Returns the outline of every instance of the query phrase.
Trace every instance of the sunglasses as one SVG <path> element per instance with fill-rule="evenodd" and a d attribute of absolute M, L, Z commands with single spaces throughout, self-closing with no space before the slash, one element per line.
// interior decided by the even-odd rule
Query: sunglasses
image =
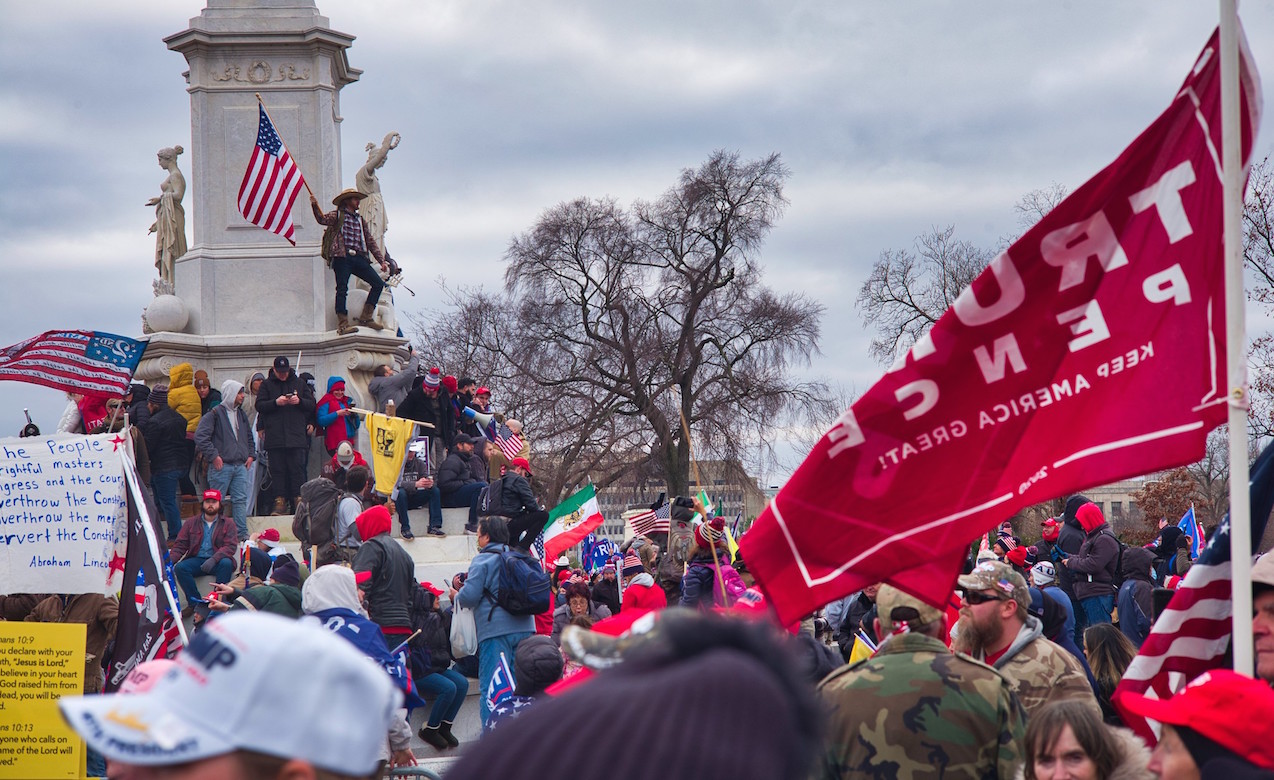
<path fill-rule="evenodd" d="M 963 597 L 965 602 L 971 605 L 976 605 L 994 601 L 1000 601 L 1007 600 L 997 596 L 984 594 L 984 593 L 973 591 L 966 591 Z"/>

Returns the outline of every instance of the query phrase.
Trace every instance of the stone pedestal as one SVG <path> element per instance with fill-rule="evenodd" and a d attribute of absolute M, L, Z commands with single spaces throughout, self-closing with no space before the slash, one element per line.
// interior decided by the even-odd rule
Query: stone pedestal
<path fill-rule="evenodd" d="M 404 343 L 391 329 L 379 332 L 364 329 L 342 337 L 335 333 L 334 278 L 319 254 L 322 231 L 312 216 L 306 192 L 301 191 L 293 210 L 296 245 L 247 221 L 237 210 L 238 190 L 255 144 L 258 127 L 258 93 L 295 162 L 325 209 L 332 210 L 330 199 L 342 189 L 339 92 L 362 73 L 349 65 L 346 52 L 354 37 L 334 30 L 312 0 L 207 0 L 207 5 L 186 30 L 164 39 L 170 49 L 182 53 L 190 67 L 186 75 L 191 102 L 191 176 L 193 239 L 190 250 L 176 262 L 174 292 L 189 315 L 184 324 L 156 328 L 136 377 L 150 384 L 166 380 L 169 367 L 184 361 L 209 372 L 214 388 L 227 379 L 245 380 L 253 371 L 268 371 L 274 356 L 287 355 L 299 372 L 313 372 L 320 398 L 330 375 L 342 376 L 365 408 L 373 403 L 366 388 L 376 365 L 389 362 Z M 357 315 L 366 294 L 351 290 L 348 307 Z"/>
<path fill-rule="evenodd" d="M 193 203 L 193 239 L 190 250 L 175 264 L 175 289 L 191 314 L 183 332 L 201 335 L 232 335 L 324 332 L 335 328 L 333 275 L 318 255 L 322 231 L 313 218 L 305 191 L 300 192 L 293 210 L 296 245 L 247 221 L 237 209 L 238 191 L 254 146 L 258 128 L 258 94 L 301 173 L 326 209 L 331 210 L 330 199 L 341 190 L 341 170 L 339 93 L 342 87 L 357 80 L 362 71 L 350 67 L 345 51 L 355 38 L 332 29 L 311 0 L 211 0 L 187 30 L 165 38 L 168 47 L 186 57 L 192 121 L 191 188 Z"/>

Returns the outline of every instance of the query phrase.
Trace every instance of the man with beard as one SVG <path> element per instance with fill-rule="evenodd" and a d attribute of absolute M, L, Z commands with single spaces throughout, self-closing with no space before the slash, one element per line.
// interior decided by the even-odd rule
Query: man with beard
<path fill-rule="evenodd" d="M 1028 718 L 1046 703 L 1064 700 L 1081 700 L 1100 718 L 1100 709 L 1081 665 L 1069 652 L 1044 637 L 1041 621 L 1027 612 L 1031 601 L 1027 583 L 1010 565 L 997 561 L 989 561 L 978 565 L 971 573 L 958 578 L 959 587 L 964 591 L 956 630 L 955 647 L 995 668 L 1009 680 Z"/>
<path fill-rule="evenodd" d="M 882 639 L 878 652 L 873 657 L 830 673 L 819 686 L 820 697 L 830 706 L 822 778 L 943 775 L 967 777 L 1011 777 L 1022 755 L 1021 744 L 1025 729 L 1023 710 L 1012 694 L 1012 682 L 986 665 L 950 651 L 942 642 L 947 622 L 944 612 L 887 585 L 880 585 L 877 596 L 878 614 L 872 628 Z"/>

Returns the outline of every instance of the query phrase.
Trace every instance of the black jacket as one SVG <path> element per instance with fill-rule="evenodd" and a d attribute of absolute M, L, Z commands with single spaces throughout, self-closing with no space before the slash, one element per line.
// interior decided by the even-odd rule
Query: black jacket
<path fill-rule="evenodd" d="M 534 512 L 540 509 L 539 505 L 526 478 L 511 471 L 502 478 L 501 501 L 502 513 L 506 516 L 512 516 L 527 512 Z"/>
<path fill-rule="evenodd" d="M 451 451 L 440 465 L 437 475 L 436 485 L 444 497 L 454 493 L 466 485 L 478 482 L 473 476 L 470 462 L 473 458 L 472 454 L 463 454 L 457 451 Z"/>
<path fill-rule="evenodd" d="M 371 572 L 371 579 L 360 587 L 366 594 L 366 602 L 369 618 L 383 628 L 392 627 L 411 627 L 412 621 L 413 590 L 419 586 L 415 579 L 415 563 L 409 554 L 385 533 L 364 542 L 358 549 L 353 565 L 354 572 Z"/>
<path fill-rule="evenodd" d="M 187 421 L 175 410 L 165 404 L 149 417 L 142 430 L 150 460 L 152 474 L 173 471 L 185 471 L 190 465 L 186 443 L 186 433 Z"/>
<path fill-rule="evenodd" d="M 307 384 L 290 369 L 287 378 L 281 381 L 277 379 L 272 370 L 260 386 L 255 407 L 259 417 L 259 426 L 264 432 L 264 450 L 289 447 L 303 448 L 309 445 L 306 427 L 315 410 L 316 404 L 315 399 Z M 296 405 L 279 405 L 276 400 L 295 391 L 302 401 Z"/>
<path fill-rule="evenodd" d="M 602 577 L 592 589 L 593 600 L 605 605 L 613 615 L 619 613 L 621 607 L 619 595 L 618 581 L 609 581 Z"/>
<path fill-rule="evenodd" d="M 1063 521 L 1056 546 L 1069 555 L 1077 554 L 1088 537 L 1076 517 L 1076 512 L 1079 507 L 1091 501 L 1085 496 L 1081 495 L 1074 495 L 1067 500 L 1062 518 Z M 1059 563 L 1056 567 L 1059 587 L 1071 596 L 1075 596 L 1074 583 L 1075 579 L 1071 571 Z"/>
<path fill-rule="evenodd" d="M 436 398 L 431 399 L 423 392 L 422 382 L 417 381 L 397 410 L 398 416 L 430 424 L 435 427 L 426 431 L 424 435 L 440 437 L 449 450 L 454 444 L 455 438 L 455 417 L 449 394 L 445 387 L 440 387 Z"/>

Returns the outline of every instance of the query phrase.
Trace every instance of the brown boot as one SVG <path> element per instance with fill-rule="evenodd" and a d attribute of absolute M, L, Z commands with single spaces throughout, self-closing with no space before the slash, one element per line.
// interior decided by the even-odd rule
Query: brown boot
<path fill-rule="evenodd" d="M 286 500 L 282 497 L 276 497 L 271 514 L 271 516 L 280 516 L 286 514 Z"/>
<path fill-rule="evenodd" d="M 337 329 L 338 334 L 343 335 L 356 332 L 357 327 L 350 323 L 348 315 L 343 313 L 337 313 L 338 322 Z"/>
<path fill-rule="evenodd" d="M 378 331 L 383 329 L 382 325 L 375 321 L 375 305 L 370 303 L 365 303 L 362 311 L 357 320 L 358 325 Z"/>

